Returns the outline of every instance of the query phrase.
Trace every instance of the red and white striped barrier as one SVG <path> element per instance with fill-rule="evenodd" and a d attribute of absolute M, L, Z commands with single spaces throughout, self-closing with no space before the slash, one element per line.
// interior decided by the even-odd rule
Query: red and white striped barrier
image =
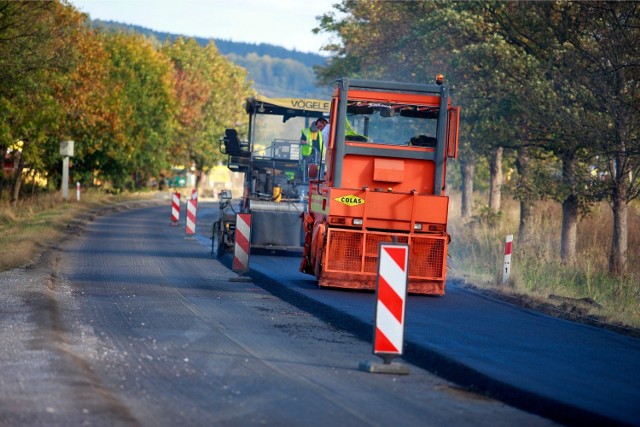
<path fill-rule="evenodd" d="M 171 225 L 176 226 L 178 225 L 180 214 L 180 201 L 181 195 L 179 192 L 175 192 L 172 196 L 171 222 Z"/>
<path fill-rule="evenodd" d="M 374 345 L 374 353 L 378 355 L 384 355 L 388 354 L 401 355 L 403 348 L 405 304 L 407 289 L 408 265 L 408 245 L 380 244 L 379 253 L 376 317 L 376 323 Z"/>
<path fill-rule="evenodd" d="M 512 243 L 513 239 L 513 235 L 508 235 L 505 242 L 504 257 L 503 275 L 502 280 L 502 284 L 506 284 L 508 282 L 511 268 L 510 263 L 511 265 Z"/>
<path fill-rule="evenodd" d="M 401 356 L 403 351 L 404 333 L 405 303 L 407 294 L 409 246 L 405 244 L 381 243 L 379 247 L 377 288 L 376 293 L 376 311 L 373 353 L 384 360 L 384 364 L 377 364 L 369 362 L 360 363 L 360 369 L 375 373 L 408 374 L 409 370 L 406 365 L 390 362 L 394 357 Z"/>
<path fill-rule="evenodd" d="M 198 198 L 196 189 L 193 189 L 190 199 L 187 202 L 186 233 L 188 235 L 194 235 L 196 228 L 196 219 Z"/>
<path fill-rule="evenodd" d="M 250 239 L 251 229 L 251 214 L 237 214 L 236 219 L 235 240 L 234 257 L 232 266 L 232 270 L 240 274 L 247 272 L 249 268 Z"/>

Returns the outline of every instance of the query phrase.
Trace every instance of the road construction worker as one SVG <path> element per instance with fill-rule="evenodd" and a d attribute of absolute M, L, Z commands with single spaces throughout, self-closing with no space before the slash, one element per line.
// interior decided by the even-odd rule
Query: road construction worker
<path fill-rule="evenodd" d="M 327 119 L 321 117 L 314 121 L 311 126 L 302 130 L 300 141 L 301 141 L 301 152 L 304 157 L 309 157 L 313 152 L 314 147 L 319 154 L 321 159 L 324 157 L 324 143 L 322 133 L 322 131 L 328 123 Z"/>
<path fill-rule="evenodd" d="M 348 119 L 344 121 L 346 126 L 345 133 L 345 139 L 348 139 L 354 141 L 367 141 L 368 139 L 366 136 L 358 134 L 353 128 L 349 120 Z"/>

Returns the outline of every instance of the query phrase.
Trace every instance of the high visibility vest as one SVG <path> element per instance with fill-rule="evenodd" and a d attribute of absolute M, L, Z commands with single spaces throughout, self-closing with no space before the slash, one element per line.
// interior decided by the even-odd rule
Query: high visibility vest
<path fill-rule="evenodd" d="M 353 129 L 348 119 L 346 120 L 345 121 L 346 128 L 345 131 L 345 135 L 358 135 Z"/>
<path fill-rule="evenodd" d="M 363 141 L 367 141 L 368 138 L 363 135 L 357 133 L 353 128 L 348 119 L 344 121 L 346 126 L 345 132 L 345 136 L 356 136 L 360 137 Z"/>
<path fill-rule="evenodd" d="M 301 131 L 305 137 L 307 143 L 301 146 L 301 151 L 303 156 L 306 157 L 312 154 L 313 150 L 313 142 L 314 140 L 310 128 L 306 128 Z M 321 155 L 322 157 L 324 154 L 324 147 L 322 135 L 322 132 L 318 130 L 316 133 Z"/>

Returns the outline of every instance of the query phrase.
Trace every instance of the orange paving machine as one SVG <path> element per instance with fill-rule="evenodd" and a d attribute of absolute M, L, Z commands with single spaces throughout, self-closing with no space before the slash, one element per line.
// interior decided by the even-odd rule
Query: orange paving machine
<path fill-rule="evenodd" d="M 448 242 L 450 238 L 447 232 L 448 198 L 445 193 L 446 159 L 457 157 L 460 108 L 451 105 L 450 93 L 440 74 L 436 84 L 414 84 L 341 78 L 336 81 L 331 102 L 329 139 L 325 161 L 309 166 L 309 199 L 303 222 L 305 237 L 300 271 L 317 276 L 321 287 L 375 289 L 379 242 L 394 242 L 409 244 L 409 293 L 443 295 L 445 290 Z"/>

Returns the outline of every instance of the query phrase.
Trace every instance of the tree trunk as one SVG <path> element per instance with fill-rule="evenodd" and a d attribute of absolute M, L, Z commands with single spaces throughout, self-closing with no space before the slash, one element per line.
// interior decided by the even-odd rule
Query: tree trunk
<path fill-rule="evenodd" d="M 4 184 L 5 180 L 4 175 L 4 164 L 7 151 L 6 147 L 2 146 L 0 149 L 0 164 L 2 168 L 0 171 L 0 201 L 2 201 L 3 194 L 4 188 Z"/>
<path fill-rule="evenodd" d="M 522 147 L 517 151 L 516 167 L 518 171 L 519 179 L 518 187 L 519 189 L 518 196 L 520 200 L 520 211 L 519 232 L 518 236 L 521 243 L 525 243 L 530 240 L 533 235 L 534 209 L 534 201 L 532 200 L 530 164 L 528 149 L 526 147 Z"/>
<path fill-rule="evenodd" d="M 628 175 L 624 171 L 623 167 L 619 167 L 615 169 L 614 185 L 612 199 L 613 221 L 613 230 L 612 243 L 609 260 L 609 270 L 611 274 L 617 277 L 621 277 L 626 273 L 627 263 L 628 239 L 628 217 L 627 194 L 629 183 Z M 618 158 L 617 165 L 622 165 L 622 159 Z"/>
<path fill-rule="evenodd" d="M 498 147 L 491 150 L 490 169 L 490 184 L 489 203 L 489 207 L 492 212 L 496 212 L 500 211 L 501 205 L 501 191 L 503 178 L 502 173 L 502 169 L 503 147 Z"/>
<path fill-rule="evenodd" d="M 203 173 L 201 169 L 197 169 L 195 173 L 195 185 L 196 189 L 200 190 L 203 174 Z"/>
<path fill-rule="evenodd" d="M 32 199 L 35 197 L 36 181 L 36 177 L 37 173 L 35 169 L 32 169 L 31 174 L 31 197 Z"/>
<path fill-rule="evenodd" d="M 22 182 L 23 170 L 23 156 L 21 152 L 19 155 L 18 165 L 15 171 L 14 176 L 14 180 L 13 185 L 11 202 L 12 206 L 16 207 L 19 199 L 19 195 Z"/>
<path fill-rule="evenodd" d="M 461 210 L 461 215 L 462 219 L 470 219 L 472 215 L 473 201 L 473 184 L 475 165 L 475 159 L 470 156 L 470 160 L 461 160 L 460 162 L 462 183 Z"/>
<path fill-rule="evenodd" d="M 524 199 L 520 201 L 520 214 L 518 239 L 521 244 L 526 243 L 530 241 L 533 235 L 534 219 L 534 214 L 535 210 L 533 201 Z"/>
<path fill-rule="evenodd" d="M 575 262 L 576 252 L 577 231 L 578 217 L 578 201 L 576 195 L 572 193 L 562 202 L 562 219 L 561 242 L 561 262 L 569 264 Z"/>
<path fill-rule="evenodd" d="M 576 254 L 577 229 L 579 210 L 578 198 L 574 189 L 576 166 L 576 161 L 572 151 L 563 155 L 563 182 L 565 186 L 570 189 L 569 194 L 562 202 L 562 218 L 561 241 L 561 261 L 564 263 L 574 263 Z"/>

